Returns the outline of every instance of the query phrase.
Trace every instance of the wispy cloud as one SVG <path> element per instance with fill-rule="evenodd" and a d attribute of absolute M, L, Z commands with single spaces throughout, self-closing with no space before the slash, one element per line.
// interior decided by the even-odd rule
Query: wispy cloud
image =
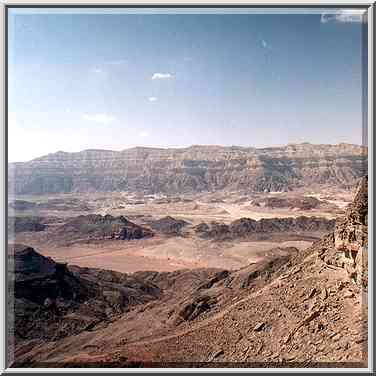
<path fill-rule="evenodd" d="M 271 46 L 270 42 L 264 39 L 261 39 L 259 43 L 260 43 L 261 47 L 262 48 L 266 50 L 272 50 L 272 46 Z"/>
<path fill-rule="evenodd" d="M 152 80 L 161 79 L 169 79 L 173 78 L 173 75 L 170 73 L 154 73 L 152 76 Z"/>
<path fill-rule="evenodd" d="M 146 131 L 141 131 L 139 134 L 140 137 L 145 138 L 150 136 L 150 133 Z"/>
<path fill-rule="evenodd" d="M 333 13 L 322 13 L 321 16 L 321 23 L 337 22 L 338 23 L 360 23 L 365 21 L 365 11 L 362 9 L 343 9 L 337 11 Z"/>
<path fill-rule="evenodd" d="M 90 114 L 87 113 L 82 116 L 83 120 L 95 122 L 101 124 L 107 124 L 115 120 L 115 118 L 114 116 L 102 113 Z"/>
<path fill-rule="evenodd" d="M 103 71 L 101 68 L 97 67 L 96 67 L 92 69 L 92 72 L 97 73 L 102 73 Z"/>
<path fill-rule="evenodd" d="M 153 96 L 151 97 L 150 97 L 147 99 L 151 102 L 154 102 L 158 100 L 158 98 Z"/>

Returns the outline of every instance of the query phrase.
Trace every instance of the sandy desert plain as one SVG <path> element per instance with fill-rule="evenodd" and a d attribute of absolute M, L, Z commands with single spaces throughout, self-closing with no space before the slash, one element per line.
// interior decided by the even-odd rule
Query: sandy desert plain
<path fill-rule="evenodd" d="M 213 235 L 206 235 L 197 231 L 197 226 L 204 223 L 229 224 L 242 218 L 250 218 L 256 220 L 267 219 L 271 221 L 282 218 L 315 217 L 323 221 L 330 220 L 343 213 L 346 206 L 352 199 L 354 192 L 331 187 L 326 190 L 320 187 L 316 190 L 299 190 L 292 192 L 270 192 L 251 194 L 236 192 L 219 192 L 173 196 L 157 195 L 146 195 L 124 192 L 63 194 L 38 196 L 20 196 L 10 198 L 9 217 L 36 217 L 47 225 L 46 231 L 22 231 L 8 237 L 15 236 L 14 242 L 31 245 L 45 256 L 51 257 L 56 261 L 87 267 L 106 269 L 129 273 L 141 270 L 169 271 L 186 268 L 214 267 L 219 268 L 236 269 L 260 260 L 274 249 L 290 247 L 304 250 L 328 231 L 306 228 L 285 232 L 269 230 L 261 234 L 220 237 Z M 134 223 L 152 230 L 155 236 L 123 241 L 104 239 L 70 239 L 69 233 L 60 234 L 57 238 L 50 235 L 56 227 L 60 226 L 77 216 L 90 214 L 109 215 L 114 217 L 123 216 Z M 30 208 L 26 208 L 11 202 L 25 202 L 37 204 Z M 153 227 L 153 223 L 160 223 L 158 227 Z"/>

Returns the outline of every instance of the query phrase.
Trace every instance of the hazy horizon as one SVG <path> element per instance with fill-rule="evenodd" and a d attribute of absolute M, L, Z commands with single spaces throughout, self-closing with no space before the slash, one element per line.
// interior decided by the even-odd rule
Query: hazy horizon
<path fill-rule="evenodd" d="M 207 144 L 194 144 L 185 146 L 177 147 L 168 147 L 148 146 L 138 145 L 121 149 L 90 148 L 74 151 L 57 150 L 43 155 L 40 155 L 35 158 L 29 160 L 23 161 L 8 161 L 8 163 L 21 163 L 30 161 L 47 155 L 59 153 L 78 153 L 90 151 L 111 152 L 123 152 L 129 150 L 138 148 L 143 149 L 160 149 L 165 150 L 178 149 L 187 149 L 195 147 L 208 147 L 229 148 L 256 149 L 281 148 L 291 145 L 298 145 L 307 144 L 315 146 L 333 146 L 346 145 L 362 147 L 368 148 L 368 145 L 361 144 L 357 144 L 342 142 L 336 144 L 322 143 L 301 142 L 299 143 L 292 143 L 284 144 L 269 146 L 263 146 L 257 147 L 250 145 L 245 146 L 237 145 L 229 145 Z"/>
<path fill-rule="evenodd" d="M 359 10 L 325 10 L 302 14 L 243 13 L 238 9 L 235 14 L 212 14 L 208 11 L 204 14 L 127 14 L 120 10 L 73 13 L 67 11 L 30 9 L 26 12 L 9 9 L 9 162 L 26 161 L 58 151 L 77 152 L 90 149 L 121 150 L 136 147 L 180 148 L 195 145 L 210 145 L 252 147 L 276 147 L 292 143 L 334 144 L 345 143 L 361 145 L 365 142 L 362 69 L 365 69 L 363 19 Z"/>
<path fill-rule="evenodd" d="M 334 143 L 315 143 L 307 141 L 303 141 L 299 142 L 291 142 L 283 144 L 276 144 L 270 145 L 268 144 L 256 146 L 252 145 L 246 145 L 222 144 L 224 145 L 216 144 L 190 144 L 179 146 L 168 146 L 146 145 L 139 144 L 132 146 L 121 148 L 112 149 L 100 147 L 89 147 L 84 149 L 70 150 L 70 151 L 61 149 L 57 150 L 53 150 L 47 153 L 38 155 L 30 159 L 24 160 L 12 160 L 8 157 L 8 163 L 28 162 L 28 161 L 45 156 L 49 154 L 55 154 L 60 152 L 67 153 L 78 153 L 86 151 L 95 151 L 93 150 L 103 151 L 120 152 L 136 148 L 163 149 L 186 149 L 192 147 L 213 147 L 236 148 L 242 148 L 246 149 L 251 148 L 258 149 L 271 148 L 275 148 L 284 147 L 290 145 L 297 145 L 308 144 L 316 146 L 320 145 L 331 146 L 337 146 L 342 144 L 354 146 L 364 147 L 368 148 L 368 145 L 363 143 L 340 142 Z M 8 143 L 8 154 L 10 150 Z"/>

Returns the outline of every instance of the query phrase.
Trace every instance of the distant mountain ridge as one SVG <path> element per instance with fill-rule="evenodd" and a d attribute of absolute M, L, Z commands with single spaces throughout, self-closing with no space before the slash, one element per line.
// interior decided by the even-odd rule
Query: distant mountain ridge
<path fill-rule="evenodd" d="M 226 189 L 231 190 L 239 190 L 262 191 L 267 190 L 278 191 L 316 184 L 333 184 L 352 187 L 367 171 L 367 147 L 343 143 L 336 145 L 301 143 L 278 147 L 258 148 L 233 146 L 229 147 L 210 145 L 195 145 L 185 148 L 172 148 L 168 149 L 139 147 L 117 151 L 92 149 L 74 153 L 59 152 L 40 157 L 27 162 L 10 163 L 8 167 L 9 173 L 9 192 L 17 194 L 43 194 L 98 191 L 129 191 L 149 193 L 164 193 L 168 194 L 201 192 Z"/>

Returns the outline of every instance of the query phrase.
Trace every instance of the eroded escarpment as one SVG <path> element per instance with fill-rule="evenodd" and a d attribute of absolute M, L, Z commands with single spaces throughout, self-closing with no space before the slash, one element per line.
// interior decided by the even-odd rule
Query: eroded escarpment
<path fill-rule="evenodd" d="M 333 185 L 345 187 L 352 187 L 361 176 L 366 173 L 367 155 L 367 148 L 350 144 L 328 145 L 317 145 L 302 143 L 279 147 L 258 149 L 249 147 L 194 146 L 180 149 L 167 149 L 138 147 L 117 152 L 104 150 L 87 150 L 77 153 L 60 152 L 44 156 L 25 163 L 13 163 L 9 165 L 9 191 L 18 194 L 47 194 L 77 192 L 110 191 L 128 191 L 133 192 L 179 194 L 189 192 L 197 192 L 223 190 L 243 190 L 260 192 L 269 191 L 286 191 L 300 187 L 309 187 L 313 185 Z"/>

